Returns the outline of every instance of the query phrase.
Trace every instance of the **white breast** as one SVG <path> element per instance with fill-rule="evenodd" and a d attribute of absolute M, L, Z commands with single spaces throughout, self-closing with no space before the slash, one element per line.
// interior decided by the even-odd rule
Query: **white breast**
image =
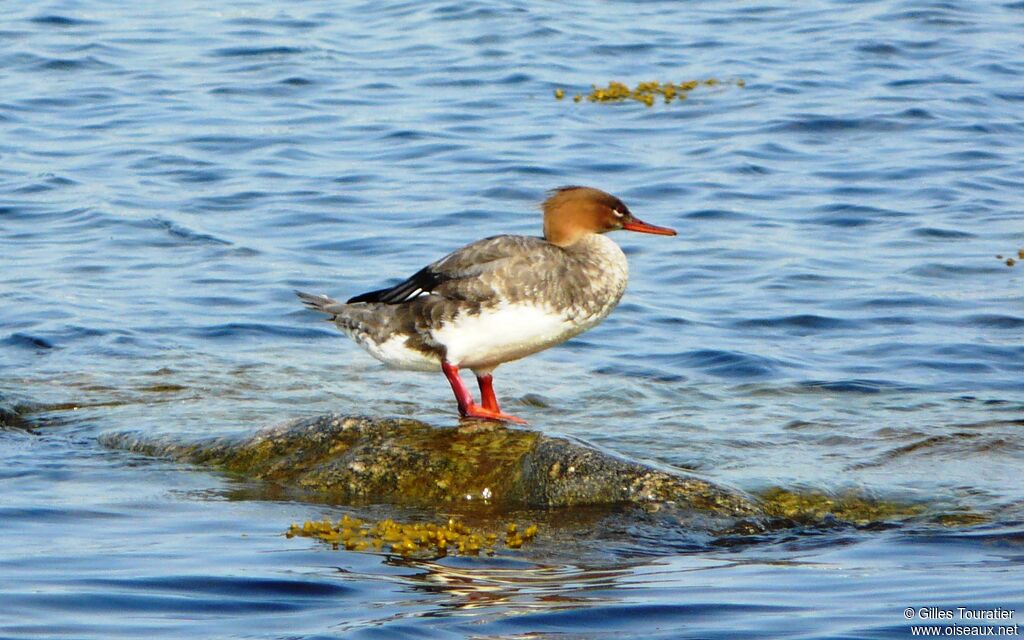
<path fill-rule="evenodd" d="M 478 314 L 461 313 L 432 332 L 432 339 L 446 348 L 447 359 L 458 366 L 482 370 L 488 370 L 502 363 L 518 359 L 558 344 L 589 328 L 569 321 L 564 313 L 555 312 L 540 306 L 522 303 L 504 303 L 493 309 L 483 311 Z"/>
<path fill-rule="evenodd" d="M 613 241 L 601 235 L 593 235 L 582 241 L 576 249 L 581 258 L 574 258 L 573 268 L 578 270 L 577 277 L 567 279 L 564 287 L 574 287 L 573 295 L 567 296 L 564 288 L 545 292 L 528 299 L 507 298 L 477 313 L 463 312 L 431 331 L 431 340 L 445 347 L 448 360 L 456 365 L 486 371 L 502 363 L 518 359 L 559 344 L 599 324 L 617 304 L 625 289 L 628 278 L 628 267 L 624 253 Z"/>

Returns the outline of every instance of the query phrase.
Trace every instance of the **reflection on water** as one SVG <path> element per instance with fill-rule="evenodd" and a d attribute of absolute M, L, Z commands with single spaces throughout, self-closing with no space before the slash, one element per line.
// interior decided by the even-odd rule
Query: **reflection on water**
<path fill-rule="evenodd" d="M 439 607 L 454 614 L 464 611 L 488 609 L 491 615 L 499 614 L 504 610 L 555 610 L 579 607 L 602 599 L 599 592 L 616 588 L 622 578 L 632 573 L 629 567 L 616 568 L 604 567 L 598 570 L 585 570 L 563 566 L 531 565 L 509 561 L 509 566 L 447 566 L 433 562 L 413 562 L 408 567 L 418 570 L 416 574 L 404 576 L 404 582 L 412 590 L 446 597 L 441 601 L 431 598 Z M 474 615 L 484 613 L 473 611 Z"/>

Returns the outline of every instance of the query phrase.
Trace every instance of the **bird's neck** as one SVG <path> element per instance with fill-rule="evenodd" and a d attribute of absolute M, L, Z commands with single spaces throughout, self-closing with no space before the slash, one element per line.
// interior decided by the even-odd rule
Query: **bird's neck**
<path fill-rule="evenodd" d="M 595 234 L 591 233 L 582 237 L 573 244 L 563 248 L 567 253 L 581 262 L 594 265 L 598 265 L 605 269 L 627 271 L 628 267 L 625 255 L 618 244 L 604 234 Z"/>

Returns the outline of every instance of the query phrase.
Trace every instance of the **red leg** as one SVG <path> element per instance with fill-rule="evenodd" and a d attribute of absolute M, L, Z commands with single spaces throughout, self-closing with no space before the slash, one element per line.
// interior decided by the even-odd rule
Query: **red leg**
<path fill-rule="evenodd" d="M 457 367 L 450 363 L 442 361 L 442 369 L 451 386 L 457 400 L 460 416 L 470 418 L 477 418 L 526 424 L 524 420 L 501 412 L 497 407 L 497 403 L 492 390 L 490 394 L 495 406 L 493 409 L 475 404 L 471 395 L 459 375 Z"/>
<path fill-rule="evenodd" d="M 487 374 L 482 376 L 476 376 L 481 393 L 481 401 L 484 408 L 490 410 L 500 412 L 500 408 L 493 388 L 493 378 L 491 374 Z"/>
<path fill-rule="evenodd" d="M 456 398 L 460 415 L 465 416 L 467 409 L 473 405 L 472 396 L 460 378 L 457 367 L 443 360 L 442 365 L 442 369 L 451 386 Z"/>

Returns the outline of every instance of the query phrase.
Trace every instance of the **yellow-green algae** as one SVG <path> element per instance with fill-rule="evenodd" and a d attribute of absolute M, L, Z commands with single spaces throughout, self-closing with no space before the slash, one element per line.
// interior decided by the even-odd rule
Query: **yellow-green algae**
<path fill-rule="evenodd" d="M 925 505 L 873 498 L 853 491 L 831 495 L 820 491 L 797 491 L 778 487 L 774 487 L 759 494 L 766 515 L 802 523 L 820 523 L 830 518 L 843 522 L 860 526 L 890 521 L 900 521 L 922 514 L 925 510 Z"/>
<path fill-rule="evenodd" d="M 531 525 L 520 531 L 516 523 L 509 523 L 500 537 L 498 532 L 473 528 L 454 518 L 450 518 L 445 523 L 423 522 L 404 523 L 389 519 L 372 522 L 346 515 L 335 523 L 327 519 L 320 521 L 306 521 L 301 525 L 294 522 L 285 534 L 288 538 L 296 536 L 314 538 L 329 544 L 334 548 L 358 551 L 386 551 L 404 556 L 444 556 L 450 554 L 466 555 L 493 554 L 501 539 L 508 549 L 518 549 L 536 537 L 538 530 L 537 525 Z"/>
<path fill-rule="evenodd" d="M 661 100 L 667 104 L 677 101 L 684 101 L 689 93 L 701 86 L 717 86 L 725 83 L 715 78 L 709 78 L 702 80 L 692 80 L 676 83 L 672 82 L 650 81 L 639 82 L 635 87 L 631 87 L 624 83 L 616 81 L 610 81 L 604 88 L 593 85 L 588 95 L 577 94 L 573 98 L 574 102 L 580 102 L 585 98 L 591 102 L 623 102 L 629 100 L 640 102 L 649 107 L 653 106 L 656 100 Z M 561 100 L 566 94 L 564 88 L 557 88 L 554 95 L 556 99 Z M 728 82 L 738 87 L 745 87 L 745 82 L 741 79 Z"/>
<path fill-rule="evenodd" d="M 960 527 L 969 527 L 988 523 L 992 521 L 991 517 L 981 514 L 965 511 L 943 513 L 934 517 L 933 521 L 942 526 L 951 528 Z"/>

